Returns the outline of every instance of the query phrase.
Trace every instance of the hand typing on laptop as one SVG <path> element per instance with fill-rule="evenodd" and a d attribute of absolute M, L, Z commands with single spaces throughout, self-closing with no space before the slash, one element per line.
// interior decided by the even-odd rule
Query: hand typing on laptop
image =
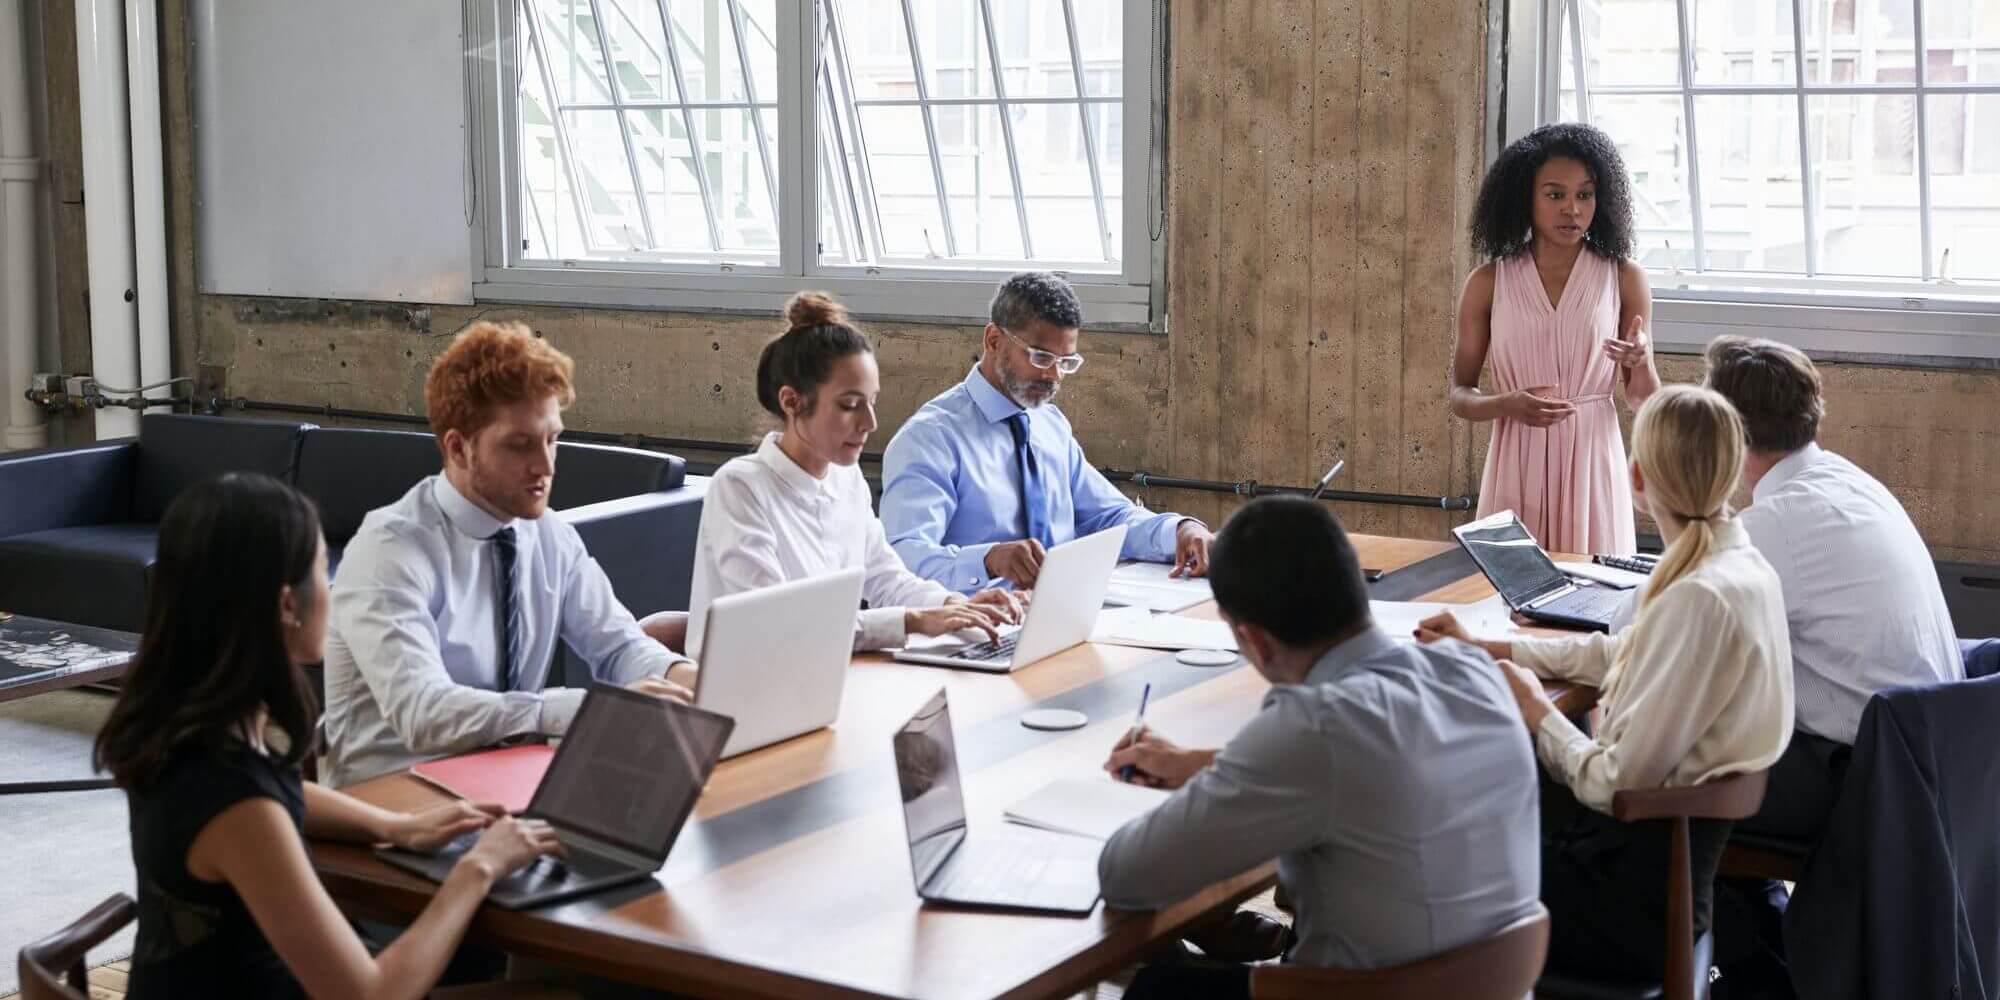
<path fill-rule="evenodd" d="M 399 814 L 386 826 L 387 840 L 394 846 L 417 851 L 434 851 L 460 838 L 489 826 L 493 821 L 506 815 L 504 807 L 493 803 L 473 803 L 462 800 L 453 801 L 417 812 Z"/>
<path fill-rule="evenodd" d="M 458 862 L 456 867 L 469 869 L 477 873 L 488 887 L 547 855 L 561 857 L 567 852 L 551 825 L 541 820 L 504 816 L 492 823 Z"/>

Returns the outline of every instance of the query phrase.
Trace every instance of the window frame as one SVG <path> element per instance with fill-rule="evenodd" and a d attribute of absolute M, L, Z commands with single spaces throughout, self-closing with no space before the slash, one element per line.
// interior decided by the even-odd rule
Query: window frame
<path fill-rule="evenodd" d="M 818 119 L 812 76 L 821 54 L 815 26 L 822 0 L 780 0 L 777 6 L 777 198 L 780 247 L 776 261 L 523 262 L 516 233 L 525 224 L 519 179 L 518 91 L 515 86 L 521 0 L 467 0 L 468 144 L 477 207 L 467 208 L 472 234 L 472 286 L 474 302 L 563 305 L 769 315 L 780 311 L 790 294 L 807 287 L 830 291 L 863 317 L 910 321 L 983 322 L 990 295 L 1010 270 L 1045 269 L 1064 274 L 1077 290 L 1090 329 L 1163 332 L 1167 251 L 1162 182 L 1165 116 L 1158 82 L 1164 61 L 1163 0 L 1123 0 L 1122 210 L 1113 236 L 1122 243 L 1117 270 L 1088 271 L 1046 262 L 1002 261 L 975 267 L 824 264 L 810 251 L 819 240 Z M 809 155 L 787 155 L 786 150 L 813 150 Z"/>
<path fill-rule="evenodd" d="M 1798 103 L 1803 124 L 1809 94 L 1911 96 L 1917 110 L 1916 149 L 1924 278 L 1896 279 L 1648 268 L 1655 312 L 1653 335 L 1657 349 L 1669 352 L 1699 351 L 1715 334 L 1730 333 L 1782 340 L 1822 358 L 1941 367 L 1988 366 L 2000 359 L 2000 291 L 1987 281 L 1964 287 L 1932 280 L 1936 259 L 1932 244 L 1927 95 L 1996 94 L 1993 84 L 1931 84 L 1924 59 L 1916 59 L 1912 83 L 1871 85 L 1805 84 L 1803 62 L 1793 59 L 1793 81 L 1780 84 L 1693 84 L 1692 50 L 1680 45 L 1680 77 L 1674 84 L 1593 88 L 1598 93 L 1680 96 L 1686 109 L 1695 96 L 1745 94 L 1793 97 Z M 1488 163 L 1502 148 L 1544 122 L 1560 120 L 1561 74 L 1565 59 L 1577 68 L 1577 114 L 1588 121 L 1591 94 L 1583 51 L 1579 0 L 1489 0 L 1489 52 L 1497 71 L 1488 77 Z M 1698 133 L 1690 143 L 1691 220 L 1695 222 L 1697 262 L 1702 259 Z M 1913 0 L 1915 46 L 1922 51 L 1925 0 Z M 1813 212 L 1804 211 L 1807 251 L 1816 258 Z M 1803 31 L 1802 0 L 1792 0 L 1794 45 Z M 1687 37 L 1689 0 L 1675 0 L 1681 37 Z M 1562 45 L 1563 20 L 1569 21 L 1573 46 Z M 1807 154 L 1802 126 L 1801 168 Z"/>

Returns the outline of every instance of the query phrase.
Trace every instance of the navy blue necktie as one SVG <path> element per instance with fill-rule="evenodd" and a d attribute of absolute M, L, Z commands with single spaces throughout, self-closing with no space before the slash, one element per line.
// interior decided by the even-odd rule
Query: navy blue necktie
<path fill-rule="evenodd" d="M 1040 541 L 1045 548 L 1053 546 L 1048 509 L 1048 499 L 1037 461 L 1032 450 L 1028 424 L 1028 413 L 1019 410 L 1006 420 L 1014 439 L 1022 489 L 1023 507 L 1025 513 L 1027 537 Z"/>
<path fill-rule="evenodd" d="M 511 527 L 503 527 L 492 536 L 497 555 L 496 578 L 496 610 L 500 625 L 499 674 L 502 691 L 516 690 L 523 655 L 520 646 L 524 632 L 517 592 L 516 570 L 517 554 L 515 530 Z"/>

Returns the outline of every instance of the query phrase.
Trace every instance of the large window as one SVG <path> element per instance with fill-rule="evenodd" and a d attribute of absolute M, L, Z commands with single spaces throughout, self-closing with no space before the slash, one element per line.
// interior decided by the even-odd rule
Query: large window
<path fill-rule="evenodd" d="M 1642 259 L 1669 298 L 1683 289 L 1755 291 L 1771 302 L 1790 292 L 1849 304 L 1944 303 L 1978 312 L 2000 300 L 2000 0 L 1544 0 L 1541 118 L 1597 123 L 1619 144 L 1633 180 Z"/>
<path fill-rule="evenodd" d="M 810 281 L 865 299 L 874 312 L 945 316 L 974 314 L 997 273 L 1030 267 L 1063 271 L 1077 283 L 1096 322 L 1145 323 L 1152 319 L 1159 157 L 1152 147 L 1157 44 L 1153 0 L 499 0 L 493 13 L 490 93 L 495 97 L 481 189 L 488 201 L 485 297 L 768 308 L 786 288 Z"/>

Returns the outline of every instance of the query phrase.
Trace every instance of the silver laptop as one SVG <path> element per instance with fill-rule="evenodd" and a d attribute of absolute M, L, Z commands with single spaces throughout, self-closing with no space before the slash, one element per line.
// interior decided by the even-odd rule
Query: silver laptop
<path fill-rule="evenodd" d="M 942 688 L 895 734 L 893 745 L 915 886 L 920 897 L 928 901 L 968 906 L 1089 914 L 1100 895 L 1096 863 L 1102 844 L 1096 839 L 998 822 L 976 832 L 968 830 L 946 692 Z"/>
<path fill-rule="evenodd" d="M 898 661 L 994 672 L 1010 672 L 1087 641 L 1094 627 L 1128 529 L 1123 524 L 1055 547 L 1046 552 L 1031 603 L 1019 628 L 1001 628 L 999 640 L 975 640 L 958 647 L 903 649 L 893 655 Z"/>
<path fill-rule="evenodd" d="M 702 635 L 695 705 L 736 719 L 737 725 L 721 755 L 727 758 L 825 727 L 837 718 L 852 648 L 865 571 L 857 568 L 717 598 L 708 606 Z"/>
<path fill-rule="evenodd" d="M 503 908 L 519 908 L 543 905 L 650 877 L 661 868 L 716 764 L 734 723 L 727 717 L 614 686 L 593 684 L 522 815 L 548 822 L 567 850 L 567 859 L 542 858 L 496 882 L 487 898 Z M 393 848 L 378 848 L 377 855 L 390 864 L 441 883 L 483 832 L 474 830 L 429 853 Z"/>

